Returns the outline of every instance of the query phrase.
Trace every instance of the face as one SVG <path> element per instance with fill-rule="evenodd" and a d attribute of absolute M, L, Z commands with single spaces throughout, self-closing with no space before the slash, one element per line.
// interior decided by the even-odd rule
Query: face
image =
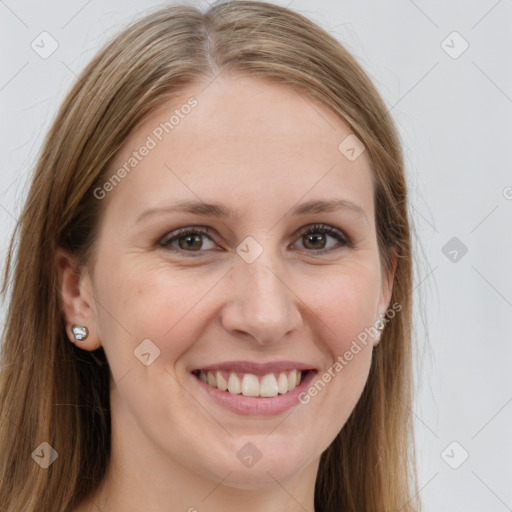
<path fill-rule="evenodd" d="M 280 482 L 317 467 L 320 456 L 342 428 L 359 399 L 368 376 L 375 339 L 369 339 L 348 362 L 345 356 L 360 333 L 372 326 L 389 305 L 391 281 L 380 267 L 375 226 L 371 169 L 364 153 L 352 162 L 337 148 L 352 130 L 323 106 L 287 87 L 250 78 L 231 77 L 189 87 L 180 98 L 161 106 L 134 132 L 116 158 L 109 175 L 121 177 L 95 193 L 104 207 L 94 269 L 82 280 L 82 289 L 89 294 L 91 340 L 97 339 L 106 352 L 112 375 L 112 419 L 117 441 L 154 458 L 238 488 L 255 488 Z M 210 384 L 203 382 L 196 370 L 211 368 Z M 318 202 L 339 201 L 337 208 L 327 209 L 312 204 Z M 304 370 L 300 384 L 293 383 L 295 368 Z M 278 394 L 266 397 L 235 394 L 241 384 L 245 394 Z M 333 364 L 343 359 L 343 369 Z"/>

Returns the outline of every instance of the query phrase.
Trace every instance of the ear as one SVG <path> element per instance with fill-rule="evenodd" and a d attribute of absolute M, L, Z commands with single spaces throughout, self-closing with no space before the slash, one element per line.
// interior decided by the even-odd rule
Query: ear
<path fill-rule="evenodd" d="M 391 299 L 392 292 L 394 279 L 395 274 L 398 260 L 398 251 L 396 248 L 392 248 L 390 258 L 391 261 L 388 271 L 383 273 L 382 277 L 381 290 L 382 288 L 381 296 L 379 304 L 379 314 L 385 315 L 386 311 L 388 310 Z"/>
<path fill-rule="evenodd" d="M 386 317 L 386 312 L 388 311 L 391 299 L 394 280 L 398 259 L 398 249 L 394 248 L 391 251 L 389 269 L 382 274 L 381 291 L 381 296 L 379 302 L 379 309 L 378 314 Z M 386 324 L 389 318 L 385 318 L 384 323 Z M 380 334 L 376 342 L 378 343 L 380 339 Z"/>
<path fill-rule="evenodd" d="M 62 248 L 58 248 L 56 253 L 55 260 L 58 276 L 58 283 L 61 307 L 66 323 L 66 332 L 70 341 L 74 343 L 80 348 L 90 351 L 97 349 L 101 346 L 101 341 L 99 337 L 97 329 L 96 314 L 92 292 L 91 280 L 84 268 L 79 266 L 71 255 Z M 82 326 L 88 328 L 88 336 L 84 339 L 80 341 L 75 340 L 71 327 L 74 325 Z"/>

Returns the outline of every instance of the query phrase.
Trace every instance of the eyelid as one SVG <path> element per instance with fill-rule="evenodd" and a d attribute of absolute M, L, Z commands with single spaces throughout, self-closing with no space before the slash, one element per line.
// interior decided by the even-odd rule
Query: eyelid
<path fill-rule="evenodd" d="M 327 224 L 317 223 L 315 224 L 307 225 L 300 229 L 295 233 L 298 235 L 302 235 L 318 231 L 323 232 L 333 237 L 337 238 L 341 238 L 347 244 L 351 242 L 350 237 L 342 230 L 333 226 Z"/>
<path fill-rule="evenodd" d="M 179 228 L 168 233 L 157 241 L 158 246 L 172 253 L 179 253 L 188 257 L 198 257 L 201 253 L 208 252 L 204 250 L 194 251 L 188 251 L 180 249 L 170 248 L 171 242 L 183 236 L 194 234 L 205 235 L 216 244 L 214 230 L 206 226 L 191 225 L 183 228 Z M 317 223 L 304 226 L 294 233 L 294 238 L 300 237 L 313 232 L 322 232 L 338 240 L 338 244 L 341 243 L 341 247 L 333 247 L 325 249 L 311 250 L 301 250 L 314 255 L 329 253 L 346 247 L 350 249 L 354 247 L 351 237 L 341 230 L 327 224 Z"/>
<path fill-rule="evenodd" d="M 157 241 L 157 244 L 162 247 L 168 249 L 170 241 L 176 238 L 190 234 L 203 234 L 208 236 L 213 242 L 214 230 L 206 226 L 201 226 L 191 225 L 191 226 L 176 229 L 167 233 Z"/>

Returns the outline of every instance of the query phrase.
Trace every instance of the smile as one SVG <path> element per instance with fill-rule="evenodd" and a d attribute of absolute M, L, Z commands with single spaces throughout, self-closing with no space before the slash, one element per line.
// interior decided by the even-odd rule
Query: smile
<path fill-rule="evenodd" d="M 285 394 L 293 390 L 300 384 L 310 370 L 295 370 L 268 373 L 264 375 L 257 375 L 250 373 L 243 373 L 231 371 L 215 370 L 196 370 L 192 373 L 203 382 L 216 389 L 235 395 L 241 394 L 247 397 L 273 397 Z"/>

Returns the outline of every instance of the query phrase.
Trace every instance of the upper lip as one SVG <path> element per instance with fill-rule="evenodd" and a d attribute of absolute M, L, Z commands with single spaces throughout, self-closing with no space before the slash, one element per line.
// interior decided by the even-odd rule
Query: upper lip
<path fill-rule="evenodd" d="M 228 362 L 216 363 L 205 366 L 197 367 L 194 371 L 198 370 L 211 371 L 215 370 L 230 371 L 241 373 L 249 373 L 257 375 L 263 375 L 296 369 L 303 371 L 316 369 L 309 364 L 293 361 L 281 361 L 264 363 L 260 363 L 248 361 L 230 361 Z"/>

